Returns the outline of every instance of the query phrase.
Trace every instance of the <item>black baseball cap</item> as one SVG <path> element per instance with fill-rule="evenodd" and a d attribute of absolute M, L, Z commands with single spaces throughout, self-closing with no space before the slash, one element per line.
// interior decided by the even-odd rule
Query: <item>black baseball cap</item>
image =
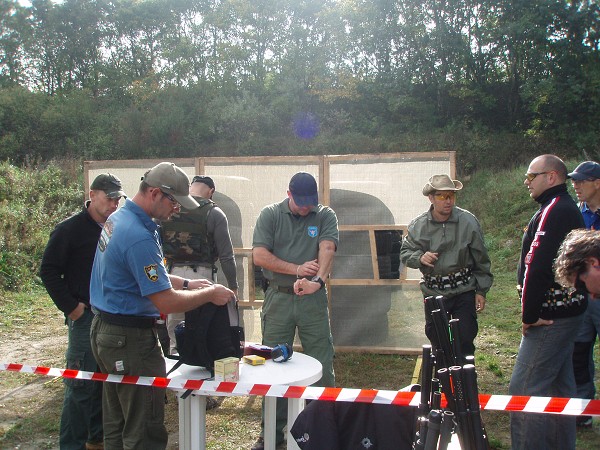
<path fill-rule="evenodd" d="M 568 177 L 576 181 L 591 180 L 596 179 L 600 179 L 600 164 L 592 161 L 585 161 L 577 166 L 575 170 L 567 175 Z"/>
<path fill-rule="evenodd" d="M 122 183 L 120 179 L 114 175 L 109 173 L 102 173 L 95 178 L 90 186 L 90 190 L 99 190 L 104 191 L 108 198 L 127 197 L 122 188 Z"/>
<path fill-rule="evenodd" d="M 318 204 L 318 191 L 316 179 L 311 174 L 304 172 L 297 172 L 291 179 L 289 185 L 289 190 L 291 193 L 295 204 L 300 207 L 315 206 Z"/>
<path fill-rule="evenodd" d="M 198 182 L 204 183 L 206 185 L 211 189 L 215 189 L 215 184 L 212 178 L 208 176 L 198 175 L 194 176 L 192 180 L 192 184 Z"/>

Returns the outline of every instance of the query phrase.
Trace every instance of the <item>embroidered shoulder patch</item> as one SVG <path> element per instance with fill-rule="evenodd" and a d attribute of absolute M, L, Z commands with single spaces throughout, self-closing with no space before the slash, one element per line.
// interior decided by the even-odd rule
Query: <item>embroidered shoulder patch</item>
<path fill-rule="evenodd" d="M 307 230 L 308 230 L 308 236 L 313 237 L 313 238 L 318 236 L 318 227 L 316 226 L 309 226 Z"/>
<path fill-rule="evenodd" d="M 150 281 L 154 282 L 158 281 L 159 275 L 158 277 L 157 264 L 152 264 L 148 266 L 143 267 L 146 275 Z"/>

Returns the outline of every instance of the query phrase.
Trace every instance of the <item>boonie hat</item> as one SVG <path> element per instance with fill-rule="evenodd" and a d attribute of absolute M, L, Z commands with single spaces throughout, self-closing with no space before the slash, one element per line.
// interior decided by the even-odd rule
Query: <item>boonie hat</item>
<path fill-rule="evenodd" d="M 122 183 L 120 179 L 114 175 L 109 173 L 102 173 L 95 178 L 90 186 L 90 190 L 99 190 L 104 191 L 108 198 L 127 197 L 122 188 Z"/>
<path fill-rule="evenodd" d="M 293 199 L 297 206 L 301 207 L 312 206 L 316 206 L 318 203 L 318 191 L 316 179 L 311 174 L 304 172 L 297 172 L 291 179 L 289 185 L 289 191 L 291 192 Z"/>
<path fill-rule="evenodd" d="M 428 196 L 436 191 L 457 191 L 462 189 L 463 185 L 460 181 L 456 180 L 452 180 L 448 175 L 443 174 L 441 175 L 434 175 L 430 177 L 427 183 L 423 189 L 423 195 Z"/>
<path fill-rule="evenodd" d="M 206 185 L 211 189 L 215 189 L 215 184 L 212 178 L 208 176 L 198 175 L 194 176 L 192 180 L 192 184 L 198 182 L 200 182 Z"/>
<path fill-rule="evenodd" d="M 577 166 L 575 170 L 567 175 L 568 177 L 576 181 L 589 180 L 596 179 L 600 179 L 600 164 L 592 161 L 585 161 Z"/>
<path fill-rule="evenodd" d="M 146 172 L 142 179 L 148 186 L 159 188 L 166 193 L 172 195 L 185 209 L 194 209 L 200 205 L 189 195 L 189 181 L 188 177 L 184 171 L 173 163 L 167 162 L 161 162 Z"/>

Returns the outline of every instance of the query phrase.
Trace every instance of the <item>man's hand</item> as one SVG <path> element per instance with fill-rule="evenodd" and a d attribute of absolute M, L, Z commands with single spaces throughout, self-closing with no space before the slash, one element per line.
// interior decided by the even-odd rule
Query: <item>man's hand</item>
<path fill-rule="evenodd" d="M 303 277 L 312 277 L 316 275 L 319 269 L 319 265 L 316 258 L 315 260 L 308 261 L 298 266 L 296 275 L 300 278 Z"/>
<path fill-rule="evenodd" d="M 535 323 L 531 324 L 527 324 L 523 323 L 522 326 L 522 335 L 525 336 L 528 329 L 528 328 L 532 327 L 543 326 L 548 326 L 553 324 L 553 320 L 546 320 L 539 318 Z"/>
<path fill-rule="evenodd" d="M 213 303 L 217 305 L 223 305 L 227 304 L 231 300 L 235 300 L 235 294 L 229 289 L 222 285 L 218 284 L 215 284 L 206 289 L 212 289 L 210 300 Z"/>
<path fill-rule="evenodd" d="M 314 282 L 309 280 L 305 278 L 301 278 L 295 281 L 293 288 L 294 288 L 294 293 L 299 296 L 307 295 L 312 294 L 317 291 L 321 288 L 321 284 L 318 282 Z"/>
<path fill-rule="evenodd" d="M 486 300 L 484 296 L 480 294 L 476 294 L 475 296 L 475 300 L 476 312 L 481 312 L 485 309 Z"/>
<path fill-rule="evenodd" d="M 426 252 L 421 256 L 420 260 L 421 264 L 425 265 L 425 266 L 433 268 L 435 263 L 438 259 L 438 253 L 430 252 Z"/>
<path fill-rule="evenodd" d="M 85 308 L 85 304 L 80 302 L 79 302 L 77 306 L 68 316 L 72 321 L 75 321 L 79 319 L 84 314 Z"/>
<path fill-rule="evenodd" d="M 196 289 L 200 289 L 212 286 L 213 282 L 207 279 L 193 279 L 189 281 L 188 289 L 191 290 Z"/>

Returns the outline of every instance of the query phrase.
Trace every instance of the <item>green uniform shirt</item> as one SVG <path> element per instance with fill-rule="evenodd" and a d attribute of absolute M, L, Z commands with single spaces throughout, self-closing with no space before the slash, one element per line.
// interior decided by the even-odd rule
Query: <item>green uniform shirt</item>
<path fill-rule="evenodd" d="M 455 206 L 448 220 L 444 222 L 438 222 L 433 219 L 431 209 L 414 219 L 408 226 L 408 232 L 402 243 L 401 256 L 402 262 L 409 267 L 419 269 L 424 274 L 444 276 L 464 268 L 470 268 L 473 275 L 467 284 L 442 290 L 430 289 L 421 281 L 421 289 L 425 296 L 434 295 L 452 296 L 472 290 L 485 296 L 492 284 L 493 278 L 490 269 L 491 265 L 479 222 L 473 214 L 468 211 Z M 438 259 L 432 268 L 421 264 L 420 258 L 427 251 L 438 253 Z"/>
<path fill-rule="evenodd" d="M 319 204 L 306 216 L 296 216 L 290 211 L 288 203 L 290 199 L 286 199 L 281 202 L 267 206 L 262 210 L 257 220 L 253 236 L 253 247 L 264 247 L 281 260 L 300 265 L 307 261 L 317 259 L 320 242 L 324 240 L 334 241 L 337 249 L 339 238 L 337 216 L 331 208 Z M 294 275 L 282 274 L 263 269 L 264 276 L 275 284 L 282 286 L 292 286 L 296 279 Z"/>

